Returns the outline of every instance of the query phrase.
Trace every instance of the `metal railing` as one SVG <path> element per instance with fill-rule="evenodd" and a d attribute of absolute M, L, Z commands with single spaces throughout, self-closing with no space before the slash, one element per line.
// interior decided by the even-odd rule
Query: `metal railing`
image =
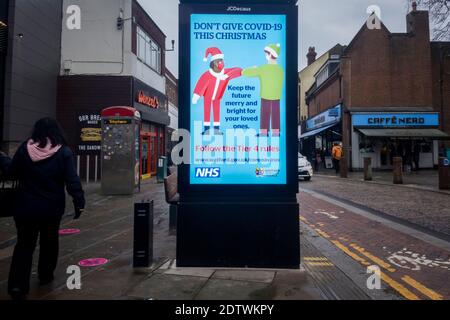
<path fill-rule="evenodd" d="M 91 182 L 98 182 L 101 178 L 101 174 L 99 168 L 99 163 L 100 157 L 97 155 L 76 155 L 76 167 L 77 173 L 81 180 L 87 184 Z"/>

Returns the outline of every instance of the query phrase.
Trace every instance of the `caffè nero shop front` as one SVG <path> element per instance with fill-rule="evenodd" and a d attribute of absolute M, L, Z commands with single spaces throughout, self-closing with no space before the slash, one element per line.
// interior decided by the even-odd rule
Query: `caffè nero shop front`
<path fill-rule="evenodd" d="M 382 169 L 392 169 L 393 157 L 402 157 L 405 165 L 409 165 L 411 169 L 422 169 L 433 168 L 438 165 L 439 155 L 439 140 L 450 139 L 450 137 L 439 129 L 440 122 L 439 113 L 369 113 L 363 112 L 359 113 L 351 113 L 352 125 L 351 129 L 352 135 L 352 168 L 357 170 L 364 168 L 364 158 L 371 158 L 373 168 Z"/>

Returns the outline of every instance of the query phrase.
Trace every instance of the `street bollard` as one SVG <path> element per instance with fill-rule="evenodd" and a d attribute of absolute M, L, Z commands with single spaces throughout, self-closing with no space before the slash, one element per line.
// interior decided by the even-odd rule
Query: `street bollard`
<path fill-rule="evenodd" d="M 347 161 L 345 157 L 342 157 L 340 161 L 340 177 L 343 178 L 348 178 L 348 166 Z"/>
<path fill-rule="evenodd" d="M 367 181 L 372 181 L 372 159 L 367 157 L 365 158 L 364 159 L 364 180 Z"/>
<path fill-rule="evenodd" d="M 450 163 L 449 158 L 443 158 L 443 157 L 439 159 L 439 189 L 442 190 L 450 190 Z"/>
<path fill-rule="evenodd" d="M 403 184 L 403 179 L 402 162 L 402 158 L 400 157 L 394 157 L 393 160 L 393 183 L 396 184 Z"/>
<path fill-rule="evenodd" d="M 163 183 L 165 178 L 167 177 L 167 157 L 163 156 L 162 156 L 158 158 L 157 175 L 157 183 Z"/>
<path fill-rule="evenodd" d="M 134 208 L 134 235 L 133 258 L 133 268 L 143 268 L 150 267 L 153 261 L 153 217 L 154 219 L 153 211 L 154 201 L 147 201 L 149 202 L 135 203 Z"/>
<path fill-rule="evenodd" d="M 177 214 L 178 206 L 173 204 L 171 204 L 169 208 L 169 233 L 172 234 L 176 234 L 177 224 Z"/>

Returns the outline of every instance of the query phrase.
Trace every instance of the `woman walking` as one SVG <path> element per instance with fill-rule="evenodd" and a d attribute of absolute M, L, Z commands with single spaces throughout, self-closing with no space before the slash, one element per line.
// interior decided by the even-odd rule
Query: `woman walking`
<path fill-rule="evenodd" d="M 19 147 L 12 160 L 4 153 L 0 154 L 0 168 L 9 178 L 20 181 L 14 201 L 13 213 L 17 231 L 17 242 L 15 247 L 10 270 L 8 286 L 8 291 L 13 299 L 24 299 L 28 293 L 33 254 L 39 237 L 40 250 L 38 268 L 38 275 L 41 285 L 45 285 L 53 281 L 54 273 L 57 263 L 59 247 L 59 230 L 61 219 L 65 210 L 65 186 L 68 193 L 72 196 L 75 209 L 75 219 L 79 218 L 85 206 L 84 194 L 80 180 L 74 168 L 72 151 L 67 147 L 62 131 L 55 119 L 45 118 L 40 120 L 35 124 L 31 138 Z"/>

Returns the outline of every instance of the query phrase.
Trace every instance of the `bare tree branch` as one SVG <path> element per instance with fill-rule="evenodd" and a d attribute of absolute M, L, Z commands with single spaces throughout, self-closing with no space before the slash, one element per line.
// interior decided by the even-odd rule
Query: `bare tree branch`
<path fill-rule="evenodd" d="M 430 17 L 430 23 L 432 31 L 432 36 L 433 40 L 440 41 L 450 41 L 450 0 L 407 0 L 410 8 L 413 2 L 416 2 L 419 8 L 429 11 Z"/>

